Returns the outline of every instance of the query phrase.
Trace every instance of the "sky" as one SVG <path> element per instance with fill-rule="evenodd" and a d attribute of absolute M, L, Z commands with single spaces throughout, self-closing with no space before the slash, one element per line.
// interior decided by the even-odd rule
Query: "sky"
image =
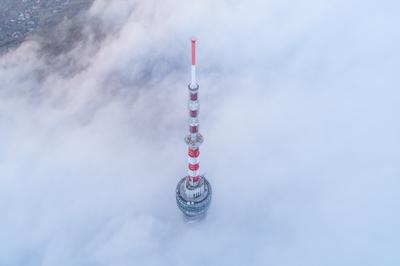
<path fill-rule="evenodd" d="M 240 265 L 308 266 L 319 265 L 399 265 L 400 208 L 400 123 L 399 61 L 400 33 L 397 1 L 340 1 L 214 0 L 194 1 L 172 0 L 96 0 L 89 10 L 72 19 L 66 19 L 45 36 L 32 36 L 0 57 L 0 266 L 15 266 Z M 193 35 L 198 38 L 198 74 L 201 101 L 200 130 L 205 139 L 201 149 L 201 169 L 213 186 L 213 200 L 206 219 L 197 224 L 185 224 L 175 202 L 175 185 L 185 174 L 187 157 L 184 139 L 187 129 L 187 85 L 190 80 L 190 39 Z"/>

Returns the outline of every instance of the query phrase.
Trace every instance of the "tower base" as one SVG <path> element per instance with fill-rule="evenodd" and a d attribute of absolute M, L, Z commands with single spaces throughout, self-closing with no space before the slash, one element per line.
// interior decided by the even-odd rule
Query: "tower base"
<path fill-rule="evenodd" d="M 211 186 L 207 179 L 203 176 L 201 176 L 197 187 L 192 187 L 187 183 L 187 177 L 182 178 L 177 184 L 176 193 L 176 199 L 179 209 L 183 212 L 185 221 L 192 223 L 204 219 L 207 213 L 207 211 L 211 203 L 212 191 Z M 190 193 L 193 191 L 199 191 L 200 185 L 202 193 Z"/>

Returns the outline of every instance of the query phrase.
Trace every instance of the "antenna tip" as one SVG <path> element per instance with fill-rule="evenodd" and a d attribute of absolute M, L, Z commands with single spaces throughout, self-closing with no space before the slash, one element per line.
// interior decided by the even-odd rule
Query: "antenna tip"
<path fill-rule="evenodd" d="M 196 48 L 196 38 L 192 37 L 191 40 L 192 57 L 192 64 L 193 66 L 196 65 L 196 50 L 195 52 Z"/>
<path fill-rule="evenodd" d="M 191 40 L 192 43 L 194 43 L 198 40 L 194 37 L 192 37 Z"/>

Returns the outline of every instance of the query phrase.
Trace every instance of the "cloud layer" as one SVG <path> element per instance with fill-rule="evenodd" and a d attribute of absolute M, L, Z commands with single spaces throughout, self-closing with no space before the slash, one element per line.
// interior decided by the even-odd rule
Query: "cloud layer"
<path fill-rule="evenodd" d="M 398 90 L 399 52 L 398 3 L 393 1 L 333 1 L 326 3 L 310 0 L 297 3 L 286 1 L 115 1 L 97 0 L 88 11 L 72 21 L 63 21 L 49 36 L 33 36 L 17 48 L 0 56 L 0 151 L 0 265 L 41 265 L 45 266 L 102 265 L 399 265 L 400 257 L 397 253 L 400 217 L 397 213 L 400 203 L 399 188 L 400 128 L 398 121 L 400 94 Z M 185 225 L 175 204 L 175 184 L 185 174 L 186 86 L 189 79 L 189 39 L 193 34 L 199 38 L 199 77 L 201 89 L 201 130 L 205 138 L 202 148 L 202 168 L 213 185 L 214 197 L 207 219 L 196 225 Z"/>

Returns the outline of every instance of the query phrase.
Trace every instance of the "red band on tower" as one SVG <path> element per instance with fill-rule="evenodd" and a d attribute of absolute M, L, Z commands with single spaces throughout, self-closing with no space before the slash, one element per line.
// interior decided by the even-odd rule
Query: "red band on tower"
<path fill-rule="evenodd" d="M 190 111 L 190 116 L 194 118 L 197 117 L 197 110 L 193 111 Z"/>
<path fill-rule="evenodd" d="M 200 152 L 199 151 L 198 149 L 190 149 L 189 147 L 188 155 L 191 157 L 198 157 Z"/>
<path fill-rule="evenodd" d="M 193 134 L 198 132 L 198 127 L 196 126 L 190 126 L 190 133 L 192 133 Z"/>
<path fill-rule="evenodd" d="M 190 99 L 191 101 L 195 101 L 199 98 L 198 97 L 197 93 L 191 93 L 190 95 Z"/>
<path fill-rule="evenodd" d="M 199 169 L 199 163 L 195 164 L 190 164 L 189 162 L 188 167 L 189 169 L 193 171 L 195 171 Z"/>
<path fill-rule="evenodd" d="M 192 65 L 196 65 L 196 40 L 197 39 L 193 38 L 191 40 L 191 46 L 192 50 L 191 48 L 192 54 Z"/>

